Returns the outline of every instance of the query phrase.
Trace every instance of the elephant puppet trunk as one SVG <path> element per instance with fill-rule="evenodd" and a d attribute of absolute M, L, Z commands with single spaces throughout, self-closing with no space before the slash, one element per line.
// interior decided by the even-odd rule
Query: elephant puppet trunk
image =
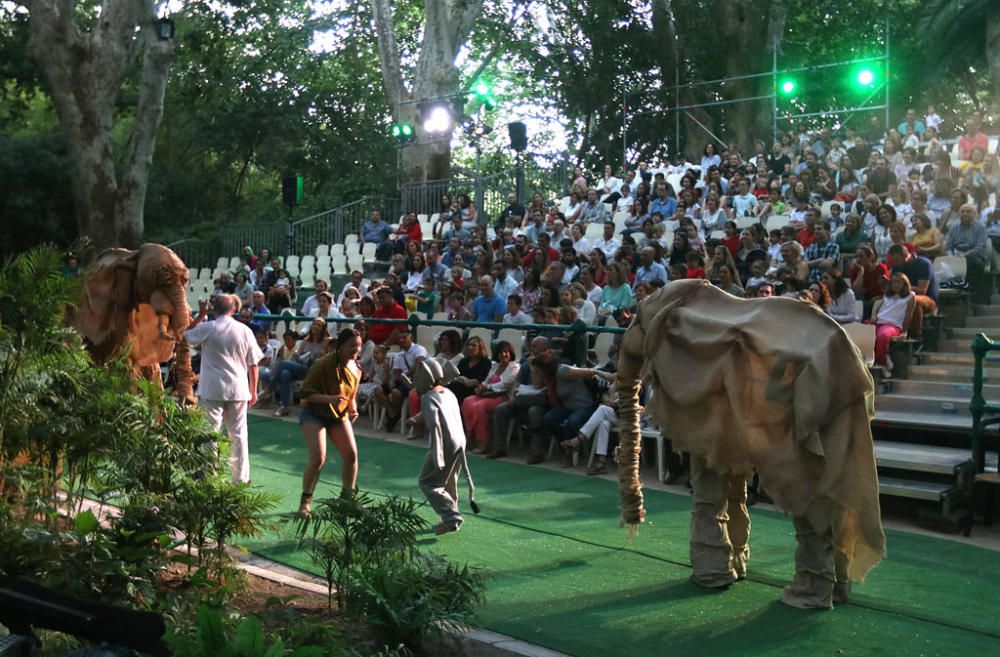
<path fill-rule="evenodd" d="M 622 522 L 629 525 L 629 534 L 634 533 L 645 518 L 642 489 L 639 474 L 639 463 L 642 444 L 640 434 L 639 397 L 644 359 L 643 354 L 644 331 L 635 320 L 623 337 L 618 362 L 617 384 L 619 397 L 619 429 L 620 441 L 616 453 L 620 486 Z"/>
<path fill-rule="evenodd" d="M 167 295 L 173 308 L 170 314 L 170 319 L 169 323 L 175 338 L 179 340 L 183 338 L 183 334 L 190 322 L 191 312 L 185 292 L 187 281 L 185 276 L 185 279 L 170 287 Z"/>
<path fill-rule="evenodd" d="M 193 405 L 198 402 L 193 392 L 194 376 L 191 363 L 190 347 L 182 335 L 175 345 L 175 360 L 173 368 L 174 378 L 174 397 Z"/>

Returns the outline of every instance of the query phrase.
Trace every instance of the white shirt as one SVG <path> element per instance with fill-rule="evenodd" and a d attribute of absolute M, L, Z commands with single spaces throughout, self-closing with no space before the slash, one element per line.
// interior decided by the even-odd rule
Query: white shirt
<path fill-rule="evenodd" d="M 338 305 L 342 303 L 346 295 L 347 290 L 350 288 L 355 287 L 352 282 L 347 282 L 344 287 L 341 293 L 336 300 Z M 360 285 L 356 288 L 360 292 L 360 296 L 363 297 L 367 294 L 368 290 L 367 285 L 363 280 Z"/>
<path fill-rule="evenodd" d="M 509 313 L 505 313 L 503 317 L 503 323 L 514 324 L 526 324 L 531 323 L 532 317 L 520 309 L 516 315 L 512 315 Z"/>
<path fill-rule="evenodd" d="M 589 243 L 585 237 L 581 237 L 581 239 L 573 243 L 573 247 L 575 251 L 579 254 L 586 254 L 590 252 L 590 247 Z"/>
<path fill-rule="evenodd" d="M 398 370 L 407 375 L 414 366 L 419 358 L 428 358 L 428 352 L 424 347 L 414 342 L 407 350 L 398 352 L 394 355 L 392 365 L 392 370 Z"/>
<path fill-rule="evenodd" d="M 306 299 L 301 309 L 301 313 L 304 315 L 308 315 L 314 318 L 319 309 L 317 295 L 313 294 Z"/>
<path fill-rule="evenodd" d="M 494 292 L 500 297 L 505 300 L 511 295 L 518 286 L 517 281 L 508 273 L 505 279 L 496 281 L 494 285 Z"/>
<path fill-rule="evenodd" d="M 621 243 L 617 238 L 613 237 L 609 240 L 606 240 L 602 237 L 596 240 L 592 248 L 602 251 L 605 255 L 608 261 L 612 260 L 614 256 L 621 247 Z"/>
<path fill-rule="evenodd" d="M 597 189 L 599 197 L 609 195 L 616 192 L 620 192 L 623 181 L 614 176 L 607 178 L 602 178 Z"/>
<path fill-rule="evenodd" d="M 601 297 L 603 292 L 603 288 L 595 284 L 592 290 L 587 293 L 587 299 L 595 305 L 595 307 L 599 305 Z"/>
<path fill-rule="evenodd" d="M 249 388 L 248 369 L 257 365 L 264 355 L 257 344 L 252 331 L 249 327 L 236 321 L 230 316 L 222 316 L 214 320 L 204 322 L 184 332 L 187 342 L 193 346 L 200 346 L 201 356 L 201 366 L 198 393 L 201 398 L 213 401 L 248 401 L 252 398 Z"/>

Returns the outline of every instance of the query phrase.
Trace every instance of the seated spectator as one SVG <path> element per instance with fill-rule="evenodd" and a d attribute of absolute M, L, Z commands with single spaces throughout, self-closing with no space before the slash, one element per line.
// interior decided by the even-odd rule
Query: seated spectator
<path fill-rule="evenodd" d="M 948 232 L 945 248 L 948 254 L 965 257 L 967 268 L 967 278 L 972 294 L 972 304 L 989 305 L 992 285 L 991 278 L 984 273 L 987 262 L 987 236 L 985 226 L 976 220 L 978 213 L 974 205 L 967 203 L 961 207 L 959 223 L 953 223 Z"/>
<path fill-rule="evenodd" d="M 572 283 L 563 290 L 560 299 L 564 308 L 571 308 L 575 310 L 578 319 L 589 325 L 595 323 L 597 314 L 596 307 L 587 297 L 587 294 L 581 283 Z"/>
<path fill-rule="evenodd" d="M 597 284 L 593 265 L 581 266 L 578 282 L 584 287 L 587 297 L 595 306 L 599 305 L 603 288 Z M 599 252 L 598 257 L 604 257 Z"/>
<path fill-rule="evenodd" d="M 214 282 L 214 289 L 211 295 L 213 297 L 217 296 L 220 294 L 234 294 L 236 289 L 236 284 L 232 282 L 228 273 L 224 272 L 221 272 L 218 278 Z"/>
<path fill-rule="evenodd" d="M 734 258 L 740 249 L 740 235 L 736 223 L 733 221 L 726 221 L 724 225 L 724 231 L 725 235 L 722 239 L 721 242 L 730 252 Z"/>
<path fill-rule="evenodd" d="M 318 295 L 329 290 L 329 285 L 327 281 L 323 279 L 315 279 L 314 286 L 315 293 L 306 298 L 300 310 L 301 314 L 313 317 L 318 316 L 314 313 L 318 308 Z M 338 304 L 342 299 L 338 300 Z"/>
<path fill-rule="evenodd" d="M 913 225 L 916 231 L 912 238 L 912 243 L 915 248 L 918 255 L 932 259 L 944 253 L 944 238 L 940 231 L 932 225 L 930 218 L 925 213 L 918 213 L 913 216 Z"/>
<path fill-rule="evenodd" d="M 461 406 L 465 399 L 474 394 L 479 385 L 485 382 L 490 371 L 492 363 L 487 353 L 484 341 L 477 336 L 472 336 L 465 342 L 464 354 L 458 365 L 459 375 L 447 386 L 455 395 Z"/>
<path fill-rule="evenodd" d="M 404 307 L 397 302 L 392 289 L 388 286 L 379 288 L 377 295 L 378 306 L 371 315 L 372 320 L 369 324 L 369 334 L 375 345 L 384 344 L 390 346 L 398 340 L 400 328 L 406 326 L 401 324 L 390 324 L 376 321 L 380 319 L 406 319 L 408 315 Z"/>
<path fill-rule="evenodd" d="M 338 332 L 336 327 L 330 320 L 342 319 L 342 315 L 333 304 L 333 296 L 327 291 L 322 291 L 317 296 L 317 304 L 315 308 L 310 308 L 309 313 L 303 313 L 312 318 L 319 317 L 325 319 L 330 327 L 333 334 Z"/>
<path fill-rule="evenodd" d="M 480 295 L 474 301 L 472 307 L 473 320 L 481 322 L 500 322 L 506 310 L 505 300 L 495 293 L 493 279 L 489 276 L 482 276 L 479 280 Z"/>
<path fill-rule="evenodd" d="M 423 240 L 422 232 L 416 212 L 411 211 L 406 213 L 396 230 L 389 238 L 393 243 L 393 248 L 395 252 L 400 253 L 411 243 L 415 243 L 419 246 Z"/>
<path fill-rule="evenodd" d="M 235 278 L 233 294 L 235 294 L 239 297 L 242 304 L 245 308 L 251 306 L 253 299 L 254 287 L 250 282 L 246 273 L 240 271 L 235 274 Z"/>
<path fill-rule="evenodd" d="M 392 232 L 391 227 L 382 218 L 381 210 L 372 210 L 370 217 L 361 227 L 359 233 L 360 243 L 362 247 L 367 243 L 371 243 L 376 245 L 376 258 L 379 260 L 389 260 L 393 250 L 393 243 L 389 238 Z"/>
<path fill-rule="evenodd" d="M 473 316 L 469 309 L 465 306 L 465 295 L 461 292 L 454 292 L 449 295 L 447 308 L 448 318 L 451 321 L 471 321 Z"/>
<path fill-rule="evenodd" d="M 506 324 L 526 324 L 531 323 L 531 316 L 522 310 L 522 298 L 517 294 L 512 294 L 507 297 L 507 312 L 503 317 L 502 321 Z"/>
<path fill-rule="evenodd" d="M 271 310 L 273 314 L 280 314 L 282 309 L 294 306 L 295 300 L 295 289 L 294 284 L 287 271 L 283 268 L 275 269 L 275 273 L 274 281 L 268 292 L 268 306 Z"/>
<path fill-rule="evenodd" d="M 407 327 L 396 331 L 400 351 L 394 355 L 390 369 L 390 379 L 388 385 L 374 391 L 374 400 L 386 410 L 385 430 L 391 432 L 399 421 L 403 404 L 412 388 L 412 381 L 416 366 L 428 357 L 426 349 L 413 341 L 413 335 L 410 329 Z"/>
<path fill-rule="evenodd" d="M 287 416 L 293 400 L 293 393 L 292 386 L 293 382 L 303 380 L 312 364 L 326 353 L 330 338 L 327 329 L 327 322 L 321 318 L 317 318 L 312 321 L 305 337 L 299 342 L 294 353 L 290 359 L 281 361 L 273 373 L 270 384 L 271 396 L 279 401 L 279 407 L 274 413 L 275 417 Z"/>
<path fill-rule="evenodd" d="M 922 327 L 924 315 L 932 315 L 937 311 L 938 287 L 936 278 L 931 261 L 923 256 L 914 255 L 911 251 L 899 244 L 895 244 L 889 248 L 887 263 L 891 269 L 891 273 L 904 273 L 911 284 L 914 295 L 914 305 L 913 316 L 909 331 L 909 336 L 919 341 L 922 337 Z"/>
<path fill-rule="evenodd" d="M 861 320 L 857 313 L 856 304 L 856 298 L 847 281 L 839 270 L 831 269 L 822 274 L 820 281 L 828 292 L 829 300 L 826 311 L 836 322 L 843 324 L 857 322 Z"/>
<path fill-rule="evenodd" d="M 830 294 L 825 285 L 818 281 L 814 281 L 809 284 L 808 288 L 804 291 L 808 300 L 825 312 L 827 312 L 830 304 Z"/>
<path fill-rule="evenodd" d="M 491 439 L 491 421 L 490 417 L 499 405 L 507 401 L 509 395 L 516 383 L 520 365 L 516 360 L 513 348 L 507 341 L 500 341 L 493 348 L 493 362 L 483 382 L 475 388 L 473 395 L 466 397 L 462 405 L 463 422 L 469 435 L 476 446 L 472 452 L 478 454 L 487 454 L 500 447 Z"/>
<path fill-rule="evenodd" d="M 870 315 L 874 301 L 882 296 L 888 277 L 888 269 L 884 262 L 879 262 L 873 249 L 867 245 L 863 245 L 858 248 L 849 273 L 852 289 L 857 297 L 861 297 L 864 303 L 863 319 L 867 319 Z"/>
<path fill-rule="evenodd" d="M 742 282 L 749 278 L 751 268 L 755 262 L 762 260 L 766 261 L 767 257 L 766 251 L 758 242 L 753 231 L 749 229 L 744 229 L 740 236 L 740 247 L 734 257 L 734 261 L 736 266 L 736 283 L 742 286 Z"/>
<path fill-rule="evenodd" d="M 886 293 L 877 305 L 873 309 L 871 322 L 876 325 L 875 363 L 884 367 L 890 375 L 893 368 L 888 352 L 891 339 L 905 333 L 909 328 L 912 318 L 915 305 L 914 295 L 911 289 L 910 283 L 905 274 L 898 272 L 892 275 Z"/>
<path fill-rule="evenodd" d="M 699 279 L 703 279 L 707 278 L 704 266 L 704 260 L 701 253 L 693 251 L 687 255 L 685 266 L 685 278 Z"/>
<path fill-rule="evenodd" d="M 809 268 L 804 259 L 804 251 L 801 245 L 795 241 L 790 241 L 782 245 L 781 254 L 783 263 L 782 267 L 788 270 L 789 274 L 791 278 L 803 284 L 808 279 L 809 273 Z"/>
<path fill-rule="evenodd" d="M 628 283 L 627 274 L 620 262 L 612 262 L 608 267 L 608 283 L 603 289 L 601 298 L 598 308 L 598 316 L 605 319 L 624 309 L 631 308 L 634 304 L 632 290 Z"/>
<path fill-rule="evenodd" d="M 989 143 L 987 135 L 980 130 L 975 120 L 970 118 L 965 122 L 965 129 L 958 142 L 959 158 L 963 160 L 971 160 L 974 148 L 981 148 L 984 152 L 988 151 Z"/>
<path fill-rule="evenodd" d="M 645 246 L 640 251 L 640 266 L 636 269 L 633 287 L 640 283 L 658 280 L 667 283 L 669 279 L 665 266 L 655 260 L 656 251 L 653 246 Z M 686 262 L 686 255 L 691 251 L 685 236 L 679 234 L 675 236 L 675 251 L 678 251 L 678 244 L 683 255 L 681 262 Z M 673 264 L 674 258 L 672 254 L 671 263 Z"/>
<path fill-rule="evenodd" d="M 861 228 L 861 218 L 852 213 L 845 218 L 845 229 L 836 236 L 835 242 L 842 253 L 854 253 L 863 244 L 868 243 L 870 238 Z"/>
<path fill-rule="evenodd" d="M 602 223 L 607 220 L 608 216 L 607 210 L 604 203 L 599 200 L 598 193 L 594 188 L 587 191 L 587 197 L 578 214 L 578 219 L 576 223 L 586 225 L 590 223 Z M 571 216 L 567 216 L 567 221 L 572 224 Z"/>
<path fill-rule="evenodd" d="M 738 297 L 743 297 L 745 293 L 744 289 L 740 286 L 737 272 L 727 264 L 723 264 L 718 269 L 718 279 L 715 284 L 719 288 L 728 293 Z"/>
<path fill-rule="evenodd" d="M 362 367 L 362 380 L 358 387 L 357 397 L 362 409 L 367 408 L 368 403 L 372 402 L 376 389 L 381 389 L 389 383 L 389 360 L 386 345 L 378 345 L 373 348 L 371 364 L 367 367 Z"/>
<path fill-rule="evenodd" d="M 615 373 L 592 369 L 579 368 L 561 364 L 553 355 L 541 355 L 533 361 L 532 368 L 538 370 L 544 387 L 548 392 L 548 409 L 543 416 L 540 430 L 532 434 L 531 456 L 527 459 L 529 464 L 540 463 L 543 459 L 543 450 L 549 433 L 558 440 L 562 441 L 577 436 L 580 429 L 593 413 L 597 406 L 594 395 L 584 381 L 599 377 L 613 384 L 616 377 Z"/>
<path fill-rule="evenodd" d="M 838 245 L 830 239 L 830 227 L 828 223 L 822 222 L 815 225 L 814 230 L 815 241 L 806 249 L 805 256 L 806 264 L 810 269 L 809 277 L 811 281 L 819 281 L 823 273 L 839 266 L 840 252 Z"/>

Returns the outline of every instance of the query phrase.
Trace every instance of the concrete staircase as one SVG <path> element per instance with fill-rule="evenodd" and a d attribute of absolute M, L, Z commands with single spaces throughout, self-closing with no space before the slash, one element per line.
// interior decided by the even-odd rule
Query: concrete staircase
<path fill-rule="evenodd" d="M 879 471 L 880 492 L 885 495 L 940 503 L 942 516 L 950 516 L 958 507 L 967 506 L 972 476 L 970 441 L 972 418 L 969 407 L 973 391 L 972 381 L 974 362 L 971 347 L 972 338 L 981 332 L 1000 340 L 1000 296 L 994 295 L 991 305 L 973 307 L 961 327 L 947 328 L 936 352 L 918 352 L 908 370 L 907 378 L 884 381 L 876 396 L 875 415 L 872 425 Z M 988 400 L 1000 400 L 1000 352 L 988 358 L 984 368 L 984 394 Z M 997 469 L 996 452 L 988 452 L 987 469 Z"/>

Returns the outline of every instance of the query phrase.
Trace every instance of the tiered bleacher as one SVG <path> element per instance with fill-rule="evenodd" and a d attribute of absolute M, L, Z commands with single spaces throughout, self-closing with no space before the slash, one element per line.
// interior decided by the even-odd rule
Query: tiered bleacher
<path fill-rule="evenodd" d="M 957 133 L 931 114 L 919 120 L 911 110 L 898 127 L 880 135 L 798 131 L 748 157 L 724 145 L 706 147 L 700 162 L 641 163 L 570 181 L 570 195 L 556 199 L 533 198 L 526 206 L 514 197 L 502 212 L 487 217 L 463 194 L 437 214 L 404 213 L 396 224 L 387 223 L 378 208 L 340 244 L 320 244 L 312 251 L 275 259 L 262 245 L 248 245 L 243 254 L 221 254 L 214 269 L 190 270 L 189 303 L 219 292 L 237 292 L 257 315 L 282 314 L 316 317 L 322 300 L 329 333 L 349 319 L 365 319 L 368 339 L 362 361 L 367 381 L 377 380 L 368 403 L 382 426 L 409 431 L 415 408 L 405 378 L 417 357 L 453 358 L 468 380 L 456 392 L 462 400 L 506 395 L 556 382 L 575 401 L 560 414 L 543 399 L 537 411 L 493 410 L 480 452 L 505 457 L 512 437 L 525 427 L 531 462 L 551 457 L 560 445 L 568 462 L 582 449 L 590 453 L 588 468 L 595 474 L 605 471 L 610 429 L 588 422 L 613 402 L 613 394 L 596 385 L 581 391 L 570 385 L 523 374 L 543 352 L 569 367 L 614 369 L 614 334 L 598 333 L 584 351 L 590 360 L 582 363 L 565 328 L 580 319 L 590 326 L 624 326 L 645 295 L 677 278 L 705 278 L 729 292 L 751 298 L 784 294 L 818 306 L 840 322 L 865 355 L 879 381 L 875 427 L 897 439 L 878 443 L 886 494 L 941 502 L 946 514 L 962 500 L 969 446 L 940 440 L 937 431 L 967 431 L 971 368 L 970 338 L 979 329 L 1000 335 L 1000 304 L 991 301 L 1000 264 L 1000 224 L 995 191 L 1000 178 L 996 138 L 987 137 L 975 116 Z M 504 322 L 509 328 L 458 330 L 459 349 L 442 347 L 438 327 L 407 338 L 398 326 L 377 325 L 378 318 L 405 318 L 411 314 L 442 321 Z M 293 324 L 253 319 L 275 362 L 302 355 L 301 344 L 277 342 Z M 660 437 L 657 457 L 662 478 L 683 480 L 683 461 L 667 455 Z M 461 344 L 478 340 L 486 346 L 485 364 L 467 354 Z M 517 359 L 508 365 L 493 361 L 508 344 Z M 385 365 L 375 365 L 375 346 L 389 351 Z M 540 432 L 545 445 L 529 440 Z M 940 135 L 954 133 L 949 145 Z"/>

